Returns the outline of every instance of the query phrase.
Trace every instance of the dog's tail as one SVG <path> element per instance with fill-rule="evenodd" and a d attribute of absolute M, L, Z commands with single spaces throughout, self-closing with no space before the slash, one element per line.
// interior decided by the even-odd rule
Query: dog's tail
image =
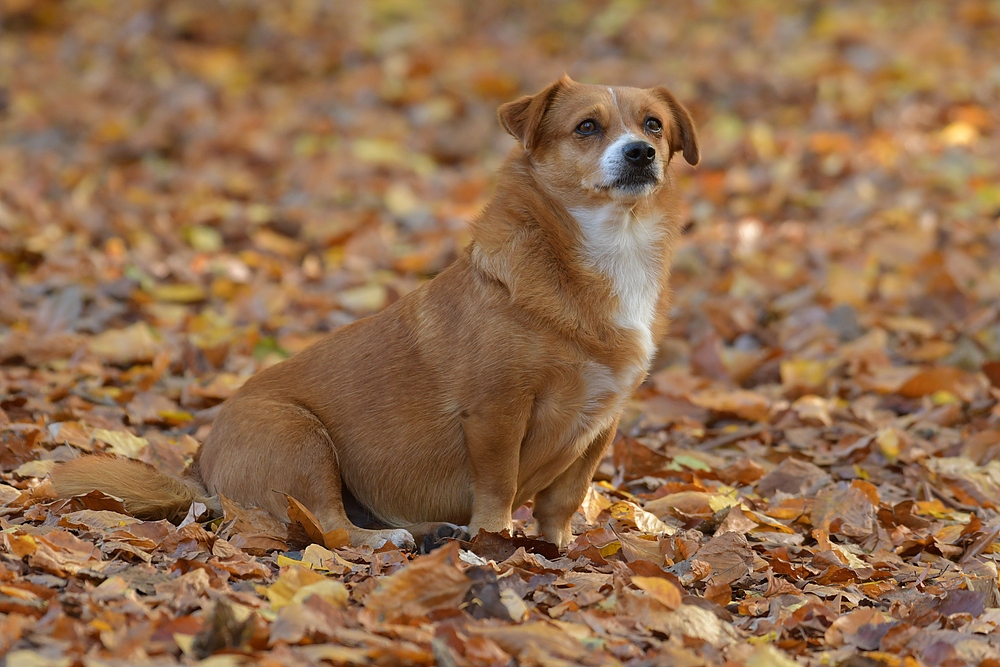
<path fill-rule="evenodd" d="M 122 499 L 126 510 L 135 517 L 146 520 L 167 519 L 176 523 L 184 518 L 193 502 L 203 502 L 209 509 L 221 510 L 218 498 L 209 496 L 207 491 L 196 478 L 182 480 L 161 472 L 149 464 L 137 460 L 104 455 L 88 455 L 59 464 L 53 470 L 50 477 L 55 491 L 61 498 L 85 494 L 95 490 Z"/>

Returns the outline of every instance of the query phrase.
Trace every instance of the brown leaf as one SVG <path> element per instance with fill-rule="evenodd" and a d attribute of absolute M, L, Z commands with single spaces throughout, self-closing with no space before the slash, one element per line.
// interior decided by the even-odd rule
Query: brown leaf
<path fill-rule="evenodd" d="M 826 630 L 824 639 L 831 646 L 835 648 L 847 645 L 851 645 L 855 642 L 859 632 L 867 626 L 877 626 L 886 625 L 890 621 L 883 612 L 874 608 L 859 608 L 840 617 Z M 873 647 L 864 646 L 870 651 Z"/>
<path fill-rule="evenodd" d="M 87 452 L 93 451 L 93 446 L 91 438 L 91 433 L 92 429 L 81 423 L 76 421 L 69 421 L 50 424 L 48 428 L 54 442 L 68 444 Z"/>
<path fill-rule="evenodd" d="M 289 494 L 283 494 L 288 504 L 288 514 L 290 523 L 288 527 L 289 541 L 295 548 L 303 548 L 309 544 L 319 544 L 331 548 L 325 541 L 324 531 L 317 518 L 303 505 Z"/>
<path fill-rule="evenodd" d="M 791 457 L 787 457 L 777 467 L 758 481 L 756 487 L 758 493 L 763 496 L 768 497 L 779 491 L 791 494 L 801 494 L 825 484 L 829 481 L 829 475 L 814 464 Z"/>
<path fill-rule="evenodd" d="M 732 600 L 732 587 L 727 583 L 721 583 L 719 584 L 709 584 L 706 588 L 704 595 L 705 598 L 717 604 L 722 607 L 726 607 Z"/>
<path fill-rule="evenodd" d="M 194 655 L 203 659 L 223 649 L 239 649 L 245 646 L 252 635 L 254 619 L 251 615 L 239 621 L 231 605 L 224 599 L 216 603 L 204 630 L 196 636 L 193 645 Z"/>
<path fill-rule="evenodd" d="M 757 481 L 765 475 L 765 470 L 756 462 L 748 458 L 741 458 L 716 471 L 720 479 L 726 483 L 732 485 L 736 484 L 743 485 L 747 485 Z"/>
<path fill-rule="evenodd" d="M 727 532 L 716 535 L 697 551 L 695 558 L 709 564 L 712 569 L 707 579 L 710 584 L 729 584 L 750 573 L 753 560 L 753 554 L 744 535 L 732 532 Z"/>
<path fill-rule="evenodd" d="M 669 465 L 670 459 L 661 453 L 652 450 L 637 441 L 624 437 L 615 441 L 613 448 L 613 459 L 615 466 L 625 470 L 630 479 L 658 473 Z"/>
<path fill-rule="evenodd" d="M 92 544 L 76 537 L 67 531 L 57 530 L 35 536 L 36 548 L 27 559 L 31 567 L 37 567 L 57 576 L 64 576 L 76 573 L 85 568 L 93 566 L 101 561 L 100 550 Z"/>
<path fill-rule="evenodd" d="M 408 566 L 381 580 L 377 588 L 366 597 L 363 604 L 380 619 L 390 621 L 406 617 L 419 618 L 436 609 L 455 607 L 461 603 L 472 582 L 458 567 L 459 544 L 451 542 L 428 555 L 415 558 Z"/>
<path fill-rule="evenodd" d="M 531 656 L 554 656 L 571 664 L 580 664 L 591 653 L 577 638 L 563 631 L 556 625 L 546 622 L 528 622 L 518 625 L 494 627 L 474 626 L 469 628 L 470 633 L 487 638 L 493 641 L 505 651 L 516 657 L 524 655 Z M 549 657 L 543 663 L 558 664 Z"/>
<path fill-rule="evenodd" d="M 260 508 L 246 508 L 220 494 L 219 498 L 224 512 L 224 521 L 218 535 L 225 538 L 233 545 L 253 555 L 262 556 L 271 551 L 287 551 L 287 528 L 271 514 Z"/>
<path fill-rule="evenodd" d="M 760 394 L 745 390 L 734 390 L 710 389 L 690 395 L 691 402 L 698 406 L 712 410 L 716 412 L 732 414 L 747 420 L 763 422 L 768 420 L 770 416 L 770 403 L 767 398 Z"/>
<path fill-rule="evenodd" d="M 919 372 L 911 377 L 899 387 L 898 392 L 902 396 L 917 398 L 940 391 L 946 391 L 965 400 L 971 400 L 971 379 L 969 375 L 957 368 L 948 366 L 933 368 Z"/>
<path fill-rule="evenodd" d="M 471 541 L 462 543 L 463 547 L 488 560 L 503 561 L 513 555 L 519 548 L 523 548 L 526 552 L 538 554 L 550 559 L 559 558 L 559 550 L 557 546 L 549 542 L 543 540 L 520 536 L 511 537 L 505 533 L 491 533 L 481 530 Z"/>
<path fill-rule="evenodd" d="M 876 528 L 875 520 L 877 497 L 874 504 L 870 491 L 859 484 L 854 484 L 848 487 L 821 492 L 817 497 L 812 508 L 810 519 L 814 527 L 832 533 L 838 533 L 851 537 L 866 537 L 874 532 Z"/>
<path fill-rule="evenodd" d="M 59 521 L 59 525 L 74 529 L 89 529 L 102 532 L 131 525 L 141 521 L 126 514 L 112 511 L 86 509 L 63 515 Z"/>
<path fill-rule="evenodd" d="M 981 370 L 988 379 L 993 387 L 1000 388 L 1000 361 L 987 361 L 982 364 Z"/>
<path fill-rule="evenodd" d="M 684 519 L 694 518 L 707 519 L 712 517 L 715 512 L 710 502 L 717 494 L 694 491 L 684 491 L 676 493 L 669 494 L 645 503 L 645 509 L 661 518 L 672 516 Z"/>

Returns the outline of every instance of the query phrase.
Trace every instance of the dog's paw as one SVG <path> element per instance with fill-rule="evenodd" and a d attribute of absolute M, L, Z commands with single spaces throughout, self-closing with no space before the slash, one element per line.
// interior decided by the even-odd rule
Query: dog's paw
<path fill-rule="evenodd" d="M 466 541 L 470 539 L 468 528 L 449 523 L 443 523 L 432 532 L 424 535 L 420 549 L 420 553 L 426 554 L 437 548 L 443 546 L 447 540 L 454 539 Z"/>
<path fill-rule="evenodd" d="M 416 543 L 412 534 L 408 531 L 404 529 L 385 530 L 386 541 L 401 549 L 416 550 Z"/>

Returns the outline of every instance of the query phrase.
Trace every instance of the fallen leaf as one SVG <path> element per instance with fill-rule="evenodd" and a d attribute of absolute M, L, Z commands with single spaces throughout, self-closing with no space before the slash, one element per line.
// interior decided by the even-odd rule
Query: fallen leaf
<path fill-rule="evenodd" d="M 770 403 L 765 397 L 751 391 L 714 389 L 698 392 L 691 395 L 689 400 L 697 406 L 723 413 L 729 413 L 753 421 L 767 421 L 770 416 Z"/>
<path fill-rule="evenodd" d="M 277 610 L 287 606 L 301 604 L 311 596 L 317 595 L 333 605 L 344 607 L 347 603 L 348 597 L 347 589 L 341 582 L 318 573 L 307 567 L 295 566 L 284 567 L 274 583 L 263 590 L 273 609 Z"/>
<path fill-rule="evenodd" d="M 741 534 L 732 532 L 726 532 L 714 536 L 702 547 L 696 553 L 697 560 L 707 563 L 711 567 L 711 571 L 708 577 L 709 584 L 730 584 L 750 573 L 753 560 L 753 555 L 745 536 Z"/>
<path fill-rule="evenodd" d="M 458 566 L 459 544 L 451 542 L 428 555 L 418 557 L 401 570 L 381 580 L 376 588 L 364 600 L 365 607 L 380 619 L 390 621 L 406 617 L 419 618 L 436 609 L 457 605 L 471 586 L 471 582 Z"/>
<path fill-rule="evenodd" d="M 650 577 L 634 576 L 630 578 L 634 585 L 651 595 L 656 600 L 667 608 L 672 610 L 677 609 L 681 606 L 681 599 L 682 595 L 679 588 L 665 579 L 656 577 Z"/>
<path fill-rule="evenodd" d="M 123 329 L 109 329 L 90 339 L 87 345 L 90 352 L 106 363 L 125 365 L 130 364 L 151 362 L 159 351 L 160 345 L 153 336 L 149 327 L 145 323 L 138 322 Z"/>

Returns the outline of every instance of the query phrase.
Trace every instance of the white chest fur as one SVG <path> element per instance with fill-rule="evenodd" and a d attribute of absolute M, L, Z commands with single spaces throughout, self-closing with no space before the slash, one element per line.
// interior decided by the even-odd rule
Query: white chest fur
<path fill-rule="evenodd" d="M 655 350 L 652 332 L 660 290 L 664 231 L 657 220 L 636 219 L 617 205 L 592 209 L 570 209 L 582 230 L 584 261 L 607 278 L 617 299 L 617 308 L 611 315 L 616 326 L 635 333 L 641 344 L 641 355 L 628 364 L 615 369 L 593 360 L 587 361 L 577 368 L 579 382 L 573 382 L 544 397 L 536 405 L 535 424 L 558 424 L 555 431 L 546 431 L 538 441 L 545 444 L 529 452 L 522 452 L 522 464 L 533 472 L 521 480 L 525 498 L 548 484 L 582 454 L 601 432 L 612 424 L 629 398 L 637 380 L 647 372 Z M 562 447 L 552 447 L 553 442 L 564 443 Z M 575 406 L 576 410 L 566 411 L 567 406 Z M 545 465 L 536 465 L 542 459 Z"/>
<path fill-rule="evenodd" d="M 648 366 L 654 352 L 652 328 L 660 295 L 660 277 L 662 269 L 661 243 L 664 232 L 658 220 L 638 218 L 618 205 L 610 204 L 601 207 L 585 209 L 579 208 L 570 211 L 580 225 L 583 236 L 583 252 L 585 260 L 607 277 L 618 300 L 618 311 L 613 315 L 617 326 L 635 331 L 638 335 L 644 351 L 643 367 Z"/>

